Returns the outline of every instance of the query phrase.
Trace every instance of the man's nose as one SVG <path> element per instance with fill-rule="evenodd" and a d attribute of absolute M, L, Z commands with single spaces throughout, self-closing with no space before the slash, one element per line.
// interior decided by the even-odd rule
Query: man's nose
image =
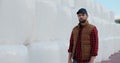
<path fill-rule="evenodd" d="M 80 16 L 80 18 L 83 18 L 83 16 Z"/>

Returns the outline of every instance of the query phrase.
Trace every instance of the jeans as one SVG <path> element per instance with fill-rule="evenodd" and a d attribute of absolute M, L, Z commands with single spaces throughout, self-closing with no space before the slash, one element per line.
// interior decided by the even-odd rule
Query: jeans
<path fill-rule="evenodd" d="M 75 60 L 73 60 L 73 63 L 79 63 Z M 89 62 L 84 62 L 87 63 L 91 63 Z"/>

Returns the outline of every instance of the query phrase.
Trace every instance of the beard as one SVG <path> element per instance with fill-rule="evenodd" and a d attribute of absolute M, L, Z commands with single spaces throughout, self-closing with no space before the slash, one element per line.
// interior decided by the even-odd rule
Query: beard
<path fill-rule="evenodd" d="M 88 20 L 85 19 L 79 19 L 79 23 L 84 23 Z"/>

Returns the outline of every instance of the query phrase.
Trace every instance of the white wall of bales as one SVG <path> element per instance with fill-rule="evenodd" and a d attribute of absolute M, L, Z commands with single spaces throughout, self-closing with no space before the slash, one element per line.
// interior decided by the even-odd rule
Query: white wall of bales
<path fill-rule="evenodd" d="M 114 23 L 114 13 L 106 9 L 100 5 L 94 2 L 92 1 L 94 0 L 69 0 L 71 1 L 65 0 L 0 0 L 0 63 L 66 63 L 67 61 L 67 55 L 68 55 L 67 51 L 69 43 L 69 40 L 72 29 L 76 24 L 77 26 L 78 20 L 76 14 L 77 10 L 83 7 L 87 9 L 89 14 L 89 22 L 97 26 L 99 33 L 99 53 L 97 57 L 95 62 L 98 62 L 102 60 L 108 60 L 110 55 L 120 50 L 119 44 L 120 38 L 120 32 L 119 27 L 120 25 Z"/>

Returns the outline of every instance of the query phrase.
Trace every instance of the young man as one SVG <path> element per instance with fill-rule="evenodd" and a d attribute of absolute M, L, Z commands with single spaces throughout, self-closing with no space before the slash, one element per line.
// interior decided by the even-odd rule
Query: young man
<path fill-rule="evenodd" d="M 69 54 L 68 59 L 68 63 L 94 63 L 94 60 L 97 55 L 98 51 L 98 33 L 97 29 L 94 25 L 90 24 L 89 23 L 87 19 L 88 18 L 88 14 L 86 10 L 87 9 L 81 8 L 82 9 L 78 10 L 77 15 L 79 20 L 79 24 L 73 28 L 71 35 L 69 48 L 68 51 Z M 73 58 L 73 62 L 72 60 Z"/>

